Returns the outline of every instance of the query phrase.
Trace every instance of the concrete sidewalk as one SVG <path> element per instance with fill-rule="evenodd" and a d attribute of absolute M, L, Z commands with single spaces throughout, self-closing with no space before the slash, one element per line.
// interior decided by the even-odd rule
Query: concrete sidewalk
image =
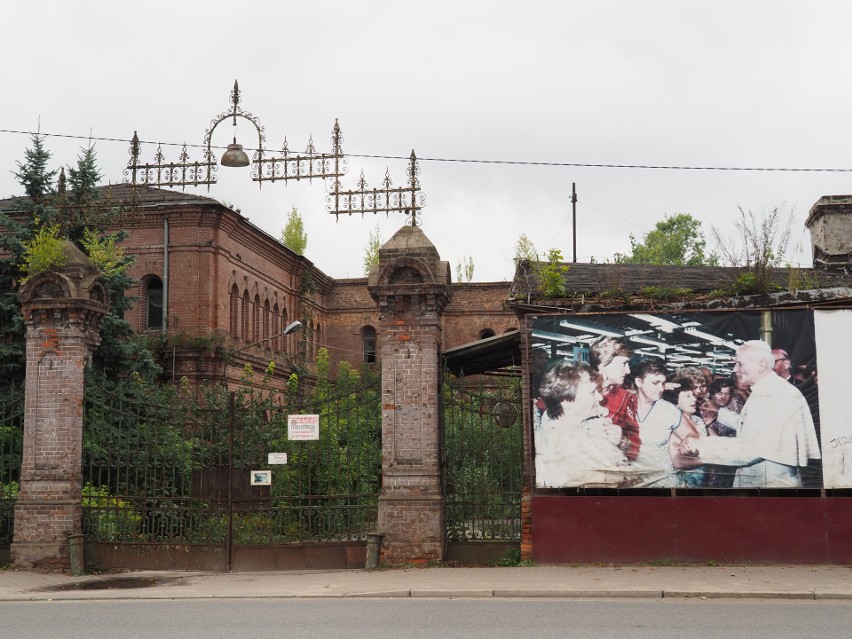
<path fill-rule="evenodd" d="M 580 565 L 477 568 L 438 567 L 371 570 L 234 573 L 159 571 L 136 571 L 79 577 L 7 569 L 0 572 L 0 601 L 234 598 L 285 598 L 396 597 L 479 598 L 502 597 L 598 598 L 603 597 L 660 598 L 666 597 L 832 599 L 852 599 L 852 568 L 841 566 L 699 566 L 614 566 Z"/>

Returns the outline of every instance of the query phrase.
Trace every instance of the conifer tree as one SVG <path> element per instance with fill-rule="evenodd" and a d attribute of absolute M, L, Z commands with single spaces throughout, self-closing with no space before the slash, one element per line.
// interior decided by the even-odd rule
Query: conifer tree
<path fill-rule="evenodd" d="M 111 296 L 111 309 L 101 328 L 102 342 L 93 359 L 95 367 L 110 375 L 122 377 L 134 371 L 151 378 L 159 369 L 143 340 L 135 336 L 131 327 L 121 316 L 135 300 L 125 296 L 125 291 L 135 283 L 126 272 L 133 258 L 122 255 L 117 244 L 127 233 L 114 230 L 121 210 L 101 205 L 97 185 L 101 178 L 93 146 L 83 150 L 75 166 L 69 168 L 67 185 L 64 176 L 64 171 L 59 173 L 59 189 L 53 186 L 58 171 L 47 169 L 52 155 L 45 149 L 42 136 L 33 135 L 32 144 L 15 174 L 26 196 L 13 198 L 9 207 L 0 211 L 0 263 L 0 380 L 22 380 L 24 372 L 24 328 L 17 291 L 25 274 L 22 270 L 25 254 L 39 231 L 55 229 L 59 236 L 73 241 L 98 265 L 109 263 L 109 268 L 101 268 L 102 275 L 107 280 Z"/>
<path fill-rule="evenodd" d="M 14 173 L 24 190 L 25 196 L 12 199 L 10 208 L 0 211 L 0 300 L 0 380 L 23 380 L 25 359 L 24 344 L 24 325 L 17 293 L 21 278 L 19 264 L 23 255 L 38 229 L 45 225 L 50 225 L 59 216 L 52 205 L 55 192 L 53 186 L 56 172 L 47 169 L 51 154 L 44 148 L 42 136 L 32 135 L 32 147 L 25 150 L 25 161 L 18 163 L 18 171 Z"/>

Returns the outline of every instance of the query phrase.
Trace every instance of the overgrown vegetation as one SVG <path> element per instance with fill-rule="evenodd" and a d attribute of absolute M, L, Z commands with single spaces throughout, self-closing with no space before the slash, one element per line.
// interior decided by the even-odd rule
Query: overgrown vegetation
<path fill-rule="evenodd" d="M 741 271 L 732 285 L 733 292 L 739 295 L 752 294 L 764 294 L 780 289 L 780 285 L 772 280 L 772 270 L 781 266 L 785 263 L 788 246 L 792 235 L 793 210 L 785 211 L 779 206 L 757 215 L 751 211 L 746 212 L 739 207 L 739 216 L 734 225 L 735 232 L 733 238 L 727 237 L 716 227 L 712 226 L 713 236 L 718 246 L 722 262 L 729 266 L 738 267 Z"/>
<path fill-rule="evenodd" d="M 567 291 L 564 279 L 564 274 L 569 271 L 569 267 L 563 263 L 562 252 L 558 249 L 550 249 L 547 254 L 547 261 L 540 264 L 539 275 L 539 287 L 542 294 L 548 297 L 558 298 L 563 297 L 567 294 Z"/>
<path fill-rule="evenodd" d="M 23 276 L 21 283 L 25 283 L 31 277 L 38 274 L 63 267 L 66 260 L 63 250 L 63 241 L 59 236 L 59 226 L 43 226 L 35 232 L 31 241 L 25 244 L 25 249 L 23 253 L 21 269 Z"/>
<path fill-rule="evenodd" d="M 665 301 L 669 301 L 686 297 L 693 293 L 692 289 L 684 287 L 662 286 L 648 286 L 642 288 L 640 292 L 643 297 L 654 300 Z"/>
<path fill-rule="evenodd" d="M 568 272 L 569 266 L 563 263 L 563 258 L 561 250 L 553 248 L 548 250 L 543 261 L 539 257 L 534 245 L 525 234 L 521 234 L 515 246 L 515 261 L 516 267 L 524 263 L 537 282 L 537 291 L 547 297 L 558 298 L 567 296 L 567 289 L 564 279 L 564 274 Z"/>
<path fill-rule="evenodd" d="M 356 370 L 344 362 L 338 367 L 336 379 L 331 379 L 328 353 L 322 348 L 317 359 L 317 385 L 307 389 L 295 373 L 281 392 L 268 388 L 275 368 L 271 365 L 258 378 L 250 367 L 245 370 L 241 387 L 230 393 L 217 384 L 204 386 L 198 399 L 185 384 L 157 386 L 139 376 L 124 380 L 108 380 L 89 372 L 84 431 L 84 477 L 91 487 L 87 508 L 87 532 L 93 539 L 202 544 L 224 543 L 227 526 L 227 485 L 232 482 L 237 504 L 233 519 L 234 543 L 279 543 L 311 539 L 322 540 L 358 537 L 375 526 L 381 460 L 379 384 L 377 374 L 368 368 Z M 291 414 L 319 414 L 321 435 L 318 441 L 290 441 L 287 437 L 287 416 Z M 265 489 L 249 486 L 250 471 L 271 469 L 272 485 Z M 287 452 L 287 465 L 269 466 L 269 452 Z"/>
<path fill-rule="evenodd" d="M 83 251 L 100 270 L 109 287 L 111 308 L 102 325 L 102 341 L 93 358 L 94 367 L 115 376 L 125 376 L 132 372 L 153 377 L 159 369 L 142 341 L 135 336 L 130 326 L 121 316 L 135 300 L 124 294 L 135 283 L 126 273 L 133 260 L 122 253 L 118 244 L 125 235 L 124 231 L 116 230 L 122 211 L 101 201 L 98 185 L 102 177 L 97 165 L 94 147 L 83 149 L 75 166 L 69 166 L 67 181 L 64 168 L 60 171 L 50 170 L 51 154 L 45 147 L 41 136 L 35 134 L 15 175 L 25 194 L 13 199 L 10 208 L 0 211 L 0 315 L 0 381 L 22 381 L 24 374 L 24 327 L 17 292 L 21 284 L 29 277 L 48 270 L 62 267 L 64 263 L 63 242 L 70 241 Z"/>
<path fill-rule="evenodd" d="M 304 227 L 304 223 L 297 209 L 294 206 L 289 213 L 286 224 L 281 235 L 281 242 L 295 253 L 299 255 L 304 255 L 308 242 L 308 237 Z"/>
<path fill-rule="evenodd" d="M 379 250 L 382 244 L 381 226 L 377 223 L 374 229 L 370 231 L 367 244 L 365 247 L 365 253 L 363 263 L 363 270 L 364 276 L 369 276 L 370 271 L 374 265 L 378 265 L 379 261 Z"/>
<path fill-rule="evenodd" d="M 456 263 L 456 282 L 472 282 L 474 271 L 474 265 L 473 258 L 469 256 L 463 256 L 460 262 Z"/>

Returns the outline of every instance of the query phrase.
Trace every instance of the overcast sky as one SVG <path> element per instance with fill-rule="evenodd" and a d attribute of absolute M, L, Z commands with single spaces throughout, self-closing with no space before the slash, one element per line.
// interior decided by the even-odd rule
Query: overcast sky
<path fill-rule="evenodd" d="M 212 119 L 227 110 L 234 79 L 239 79 L 243 107 L 264 125 L 268 150 L 279 150 L 286 136 L 291 151 L 302 151 L 311 135 L 318 151 L 328 151 L 335 117 L 340 120 L 345 152 L 356 155 L 434 158 L 485 162 L 421 161 L 421 185 L 426 198 L 421 227 L 453 269 L 464 256 L 473 257 L 475 282 L 509 279 L 517 236 L 524 232 L 540 251 L 558 247 L 567 261 L 572 258 L 571 185 L 577 183 L 577 261 L 602 260 L 630 249 L 630 233 L 640 237 L 665 215 L 688 211 L 702 221 L 709 239 L 711 226 L 730 227 L 740 207 L 757 212 L 782 205 L 796 212 L 791 261 L 810 264 L 810 240 L 802 225 L 812 204 L 822 195 L 852 193 L 850 172 L 679 170 L 564 166 L 569 164 L 852 169 L 852 86 L 850 82 L 852 3 L 836 0 L 592 1 L 400 0 L 233 2 L 159 1 L 44 1 L 4 5 L 0 117 L 0 197 L 22 193 L 12 173 L 30 142 L 26 130 L 64 136 L 45 139 L 57 166 L 73 164 L 91 134 L 106 181 L 121 182 L 134 129 L 142 140 L 199 146 Z M 255 224 L 278 238 L 292 206 L 299 208 L 308 233 L 307 257 L 333 277 L 360 277 L 368 235 L 378 222 L 385 241 L 405 222 L 401 214 L 336 218 L 327 213 L 323 182 L 266 183 L 260 190 L 246 169 L 222 168 L 208 195 L 236 206 Z M 378 186 L 387 169 L 395 185 L 405 184 L 405 160 L 351 157 L 343 188 L 354 188 L 362 169 L 370 186 Z M 226 146 L 233 128 L 225 122 L 215 130 L 213 145 Z M 236 137 L 249 147 L 257 133 L 242 119 Z M 143 145 L 142 161 L 153 161 L 156 145 Z M 180 147 L 164 146 L 167 159 L 176 161 Z"/>

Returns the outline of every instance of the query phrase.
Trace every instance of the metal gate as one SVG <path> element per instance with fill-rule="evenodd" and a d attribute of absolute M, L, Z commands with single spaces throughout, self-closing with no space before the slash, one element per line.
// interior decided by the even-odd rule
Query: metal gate
<path fill-rule="evenodd" d="M 24 405 L 24 394 L 22 388 L 11 386 L 0 390 L 0 567 L 9 562 L 9 546 L 12 540 L 14 517 L 14 507 L 19 485 L 22 456 Z"/>
<path fill-rule="evenodd" d="M 350 373 L 334 383 L 322 379 L 314 389 L 294 389 L 283 393 L 245 389 L 229 392 L 216 385 L 204 389 L 199 397 L 179 387 L 133 389 L 133 380 L 117 384 L 89 380 L 84 431 L 83 494 L 84 526 L 88 562 L 99 567 L 180 567 L 224 570 L 349 567 L 363 567 L 367 533 L 375 530 L 381 466 L 379 383 L 375 376 Z M 293 414 L 319 414 L 319 440 L 290 441 L 287 436 L 287 417 Z"/>
<path fill-rule="evenodd" d="M 522 471 L 523 456 L 520 382 L 517 378 L 481 377 L 474 381 L 446 376 L 442 395 L 444 487 L 446 501 L 447 559 L 468 563 L 513 562 L 520 558 Z"/>

